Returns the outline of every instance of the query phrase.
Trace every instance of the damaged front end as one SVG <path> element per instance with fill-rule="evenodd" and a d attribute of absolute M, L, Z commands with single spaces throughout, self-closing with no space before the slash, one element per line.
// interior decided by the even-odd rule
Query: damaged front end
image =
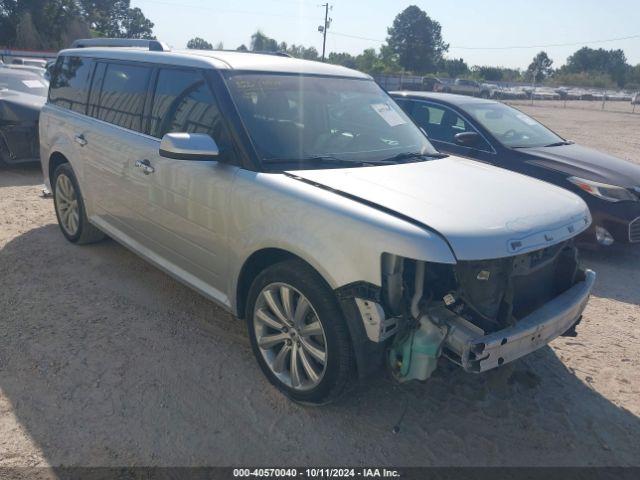
<path fill-rule="evenodd" d="M 0 94 L 0 160 L 9 163 L 18 163 L 35 161 L 39 160 L 38 122 L 40 110 L 45 102 L 46 98 L 13 91 L 3 90 Z"/>
<path fill-rule="evenodd" d="M 595 280 L 595 273 L 579 268 L 576 249 L 570 240 L 538 251 L 505 258 L 476 261 L 460 261 L 454 265 L 417 261 L 384 253 L 382 260 L 383 280 L 378 302 L 361 298 L 356 300 L 360 315 L 377 336 L 368 335 L 371 342 L 386 342 L 388 362 L 395 377 L 400 381 L 427 379 L 435 370 L 439 357 L 444 356 L 470 372 L 482 372 L 517 359 L 545 345 L 560 335 L 575 335 L 574 327 L 580 320 Z"/>

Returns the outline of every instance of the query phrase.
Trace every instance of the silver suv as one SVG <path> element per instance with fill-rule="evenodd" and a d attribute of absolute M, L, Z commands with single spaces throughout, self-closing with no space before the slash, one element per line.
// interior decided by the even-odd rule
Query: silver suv
<path fill-rule="evenodd" d="M 54 195 L 55 209 L 63 235 L 77 245 L 98 241 L 107 235 L 246 321 L 256 359 L 269 381 L 295 401 L 323 404 L 337 397 L 357 376 L 364 377 L 386 365 L 399 381 L 428 378 L 444 356 L 471 372 L 482 372 L 521 357 L 573 328 L 580 319 L 596 275 L 579 267 L 572 238 L 588 227 L 591 220 L 585 202 L 566 190 L 501 169 L 437 152 L 423 133 L 369 76 L 342 67 L 272 55 L 218 51 L 171 51 L 158 41 L 79 40 L 75 48 L 60 52 L 53 71 L 48 100 L 40 117 L 40 144 L 44 176 Z"/>

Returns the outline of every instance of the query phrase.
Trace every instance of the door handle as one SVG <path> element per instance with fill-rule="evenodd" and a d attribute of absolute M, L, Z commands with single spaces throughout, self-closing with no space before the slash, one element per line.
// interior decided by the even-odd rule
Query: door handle
<path fill-rule="evenodd" d="M 142 169 L 143 173 L 147 175 L 153 173 L 155 170 L 153 166 L 151 166 L 150 161 L 146 159 L 142 159 L 144 160 L 137 160 L 135 163 L 135 167 L 140 168 Z"/>
<path fill-rule="evenodd" d="M 76 143 L 83 147 L 88 143 L 83 134 L 78 134 L 80 135 L 76 135 L 74 139 Z"/>

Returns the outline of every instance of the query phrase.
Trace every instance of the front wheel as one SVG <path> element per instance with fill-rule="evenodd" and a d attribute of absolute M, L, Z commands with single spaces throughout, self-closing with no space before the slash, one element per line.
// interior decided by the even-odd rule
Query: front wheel
<path fill-rule="evenodd" d="M 247 323 L 253 351 L 262 370 L 272 384 L 294 401 L 310 404 L 326 404 L 336 399 L 348 384 L 354 370 L 354 362 L 347 326 L 334 294 L 321 277 L 312 269 L 302 262 L 293 260 L 280 263 L 268 268 L 256 277 L 250 290 L 247 305 Z"/>

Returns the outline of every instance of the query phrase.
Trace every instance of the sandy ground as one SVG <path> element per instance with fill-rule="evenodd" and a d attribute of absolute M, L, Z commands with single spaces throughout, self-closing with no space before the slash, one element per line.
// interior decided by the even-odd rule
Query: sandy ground
<path fill-rule="evenodd" d="M 577 338 L 561 338 L 525 359 L 485 375 L 470 375 L 443 364 L 427 383 L 397 386 L 383 376 L 355 388 L 351 397 L 336 405 L 313 409 L 292 404 L 276 392 L 263 378 L 252 356 L 244 325 L 112 241 L 81 248 L 66 243 L 56 225 L 51 200 L 39 197 L 40 172 L 35 168 L 0 169 L 0 466 L 119 465 L 338 465 L 640 465 L 640 248 L 617 248 L 587 255 L 584 262 L 600 274 Z M 569 138 L 640 162 L 640 116 L 537 107 L 525 109 Z M 399 433 L 391 432 L 399 422 Z"/>

